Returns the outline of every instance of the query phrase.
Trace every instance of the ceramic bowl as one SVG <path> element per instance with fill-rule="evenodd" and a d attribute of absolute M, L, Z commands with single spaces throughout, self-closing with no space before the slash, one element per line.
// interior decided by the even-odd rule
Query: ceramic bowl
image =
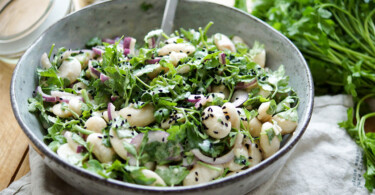
<path fill-rule="evenodd" d="M 175 21 L 175 28 L 194 28 L 203 27 L 210 21 L 215 22 L 208 33 L 220 32 L 229 35 L 237 35 L 242 37 L 251 47 L 256 39 L 265 45 L 267 53 L 267 67 L 275 69 L 282 64 L 286 67 L 286 73 L 290 78 L 290 84 L 296 91 L 300 99 L 299 112 L 299 125 L 293 134 L 276 154 L 257 165 L 238 174 L 204 184 L 194 186 L 166 187 L 151 187 L 127 183 L 102 177 L 67 163 L 61 159 L 43 143 L 43 137 L 46 133 L 35 115 L 28 112 L 28 99 L 37 85 L 36 69 L 40 63 L 40 57 L 44 52 L 48 52 L 52 44 L 56 44 L 55 48 L 63 47 L 70 48 L 82 48 L 89 39 L 95 36 L 112 38 L 121 35 L 131 36 L 140 41 L 150 30 L 159 29 L 165 5 L 165 0 L 148 0 L 147 3 L 153 6 L 146 11 L 141 8 L 144 1 L 124 0 L 114 0 L 91 6 L 69 15 L 52 26 L 34 42 L 22 57 L 14 71 L 11 87 L 11 100 L 14 113 L 20 125 L 36 149 L 40 151 L 45 163 L 60 177 L 68 183 L 85 193 L 96 194 L 149 194 L 155 193 L 178 194 L 191 194 L 195 193 L 216 194 L 245 194 L 268 180 L 276 172 L 283 167 L 305 130 L 311 116 L 313 101 L 313 81 L 307 65 L 303 57 L 296 47 L 284 36 L 260 20 L 242 11 L 229 7 L 202 1 L 180 1 L 177 9 Z"/>

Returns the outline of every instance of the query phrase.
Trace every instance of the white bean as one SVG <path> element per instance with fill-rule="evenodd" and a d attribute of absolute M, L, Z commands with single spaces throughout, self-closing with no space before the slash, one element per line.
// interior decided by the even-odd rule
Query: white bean
<path fill-rule="evenodd" d="M 66 139 L 69 146 L 73 151 L 77 151 L 78 146 L 80 146 L 80 144 L 79 144 L 72 139 L 72 135 L 73 135 L 70 131 L 66 131 L 64 135 L 64 136 Z"/>
<path fill-rule="evenodd" d="M 150 184 L 150 186 L 166 186 L 165 182 L 164 181 L 159 175 L 152 171 L 147 169 L 143 169 L 142 171 L 143 175 L 147 178 L 152 178 L 156 179 L 154 183 Z"/>
<path fill-rule="evenodd" d="M 258 143 L 252 143 L 248 138 L 244 140 L 245 144 L 245 145 L 248 150 L 248 160 L 250 164 L 250 167 L 252 167 L 258 164 L 262 161 L 262 154 L 260 150 L 259 145 Z"/>
<path fill-rule="evenodd" d="M 161 124 L 161 128 L 163 129 L 167 129 L 171 127 L 174 123 L 175 124 L 176 121 L 182 118 L 183 118 L 183 114 L 177 113 L 179 114 L 174 115 L 171 117 L 167 119 L 164 119 Z M 184 122 L 185 121 L 184 119 L 180 122 Z"/>
<path fill-rule="evenodd" d="M 262 124 L 256 117 L 254 117 L 247 119 L 245 113 L 242 108 L 237 108 L 237 112 L 239 112 L 240 119 L 242 123 L 245 130 L 249 131 L 252 137 L 257 137 L 260 135 Z M 246 109 L 245 107 L 244 109 Z"/>
<path fill-rule="evenodd" d="M 238 163 L 234 162 L 234 159 L 224 164 L 224 167 L 229 169 L 231 171 L 238 171 L 245 167 L 246 160 L 248 160 L 248 152 L 246 148 L 244 147 L 234 148 L 234 154 L 235 158 L 240 158 L 242 155 L 245 159 L 245 161 L 240 164 L 236 164 Z"/>
<path fill-rule="evenodd" d="M 194 52 L 195 52 L 195 47 L 193 45 L 185 43 L 176 43 L 178 44 L 172 43 L 174 44 L 168 44 L 164 46 L 158 51 L 158 55 L 161 56 L 167 55 L 174 51 L 175 52 L 185 53 L 189 55 L 190 54 Z"/>
<path fill-rule="evenodd" d="M 207 129 L 207 134 L 212 137 L 216 139 L 220 139 L 226 137 L 229 133 L 231 129 L 231 122 L 229 121 L 230 117 L 224 115 L 222 108 L 218 106 L 208 106 L 204 111 L 202 117 L 202 122 L 205 126 Z"/>
<path fill-rule="evenodd" d="M 164 67 L 159 64 L 157 64 L 157 67 L 151 72 L 147 74 L 149 78 L 153 79 L 154 78 L 159 75 L 163 70 L 165 74 L 167 71 L 168 73 L 169 69 L 168 67 Z"/>
<path fill-rule="evenodd" d="M 266 52 L 264 49 L 258 53 L 254 56 L 253 61 L 259 65 L 263 68 L 265 67 L 266 57 Z"/>
<path fill-rule="evenodd" d="M 276 121 L 278 126 L 282 129 L 281 134 L 283 135 L 291 133 L 295 130 L 298 124 L 296 121 L 289 120 L 285 119 L 278 115 L 276 115 L 271 118 Z"/>
<path fill-rule="evenodd" d="M 78 164 L 80 160 L 82 160 L 83 157 L 81 153 L 76 153 L 76 151 L 72 150 L 68 143 L 65 143 L 59 147 L 57 151 L 57 155 L 68 162 L 72 164 Z"/>
<path fill-rule="evenodd" d="M 170 55 L 169 54 L 169 59 L 170 63 L 172 63 L 175 67 L 181 59 L 188 57 L 189 56 L 185 53 L 179 53 L 172 51 Z"/>
<path fill-rule="evenodd" d="M 265 122 L 270 120 L 272 117 L 273 116 L 267 113 L 267 112 L 270 107 L 271 103 L 270 100 L 269 102 L 265 102 L 260 105 L 258 109 L 258 113 L 259 113 L 257 117 L 261 122 Z"/>
<path fill-rule="evenodd" d="M 267 122 L 262 125 L 262 129 L 260 137 L 260 146 L 262 150 L 263 158 L 265 159 L 269 157 L 278 151 L 280 147 L 280 144 L 281 140 L 279 140 L 279 138 L 281 131 L 280 127 L 279 127 L 276 125 L 269 122 Z M 274 132 L 270 134 L 268 131 L 273 131 Z M 269 137 L 272 136 L 274 137 Z"/>
<path fill-rule="evenodd" d="M 190 65 L 186 64 L 182 65 L 181 65 L 177 67 L 177 73 L 180 74 L 184 74 L 189 72 L 190 70 Z"/>
<path fill-rule="evenodd" d="M 260 90 L 258 94 L 259 95 L 260 95 L 264 98 L 268 98 L 271 94 L 271 92 L 267 90 L 265 90 L 262 88 L 260 88 Z"/>
<path fill-rule="evenodd" d="M 91 130 L 97 133 L 101 133 L 102 132 L 102 128 L 103 130 L 107 125 L 106 121 L 101 117 L 97 116 L 93 116 L 89 118 L 85 123 L 85 127 L 89 130 Z"/>
<path fill-rule="evenodd" d="M 103 145 L 102 140 L 103 134 L 97 133 L 91 133 L 87 138 L 87 143 L 89 144 L 90 150 L 92 147 L 92 151 L 99 161 L 103 163 L 111 163 L 113 159 L 115 154 L 114 150 Z"/>
<path fill-rule="evenodd" d="M 93 59 L 95 55 L 93 51 L 89 50 L 81 50 L 81 53 L 73 57 L 76 59 L 80 62 L 82 69 L 86 68 L 88 64 L 89 60 Z"/>
<path fill-rule="evenodd" d="M 232 52 L 236 52 L 236 49 L 232 41 L 225 35 L 218 33 L 214 35 L 214 42 L 218 49 L 222 51 L 226 50 L 230 50 Z"/>
<path fill-rule="evenodd" d="M 58 76 L 59 76 L 70 81 L 70 84 L 74 83 L 77 79 L 79 76 L 81 72 L 81 65 L 79 61 L 77 59 L 73 58 L 67 58 L 69 59 L 64 60 L 58 71 Z"/>
<path fill-rule="evenodd" d="M 224 94 L 225 99 L 228 99 L 229 97 L 229 93 L 230 93 L 226 86 L 224 85 L 214 85 L 216 86 L 212 86 L 212 93 L 220 93 Z"/>
<path fill-rule="evenodd" d="M 119 115 L 120 115 L 128 121 L 131 126 L 138 126 L 143 127 L 148 125 L 155 121 L 154 112 L 154 107 L 151 103 L 148 104 L 140 109 L 135 108 L 133 105 L 134 104 L 131 104 L 127 107 L 122 109 L 119 111 Z"/>
<path fill-rule="evenodd" d="M 62 103 L 59 103 L 55 104 L 52 108 L 52 112 L 57 116 L 61 118 L 67 118 L 73 115 L 72 114 L 71 112 L 67 110 L 63 110 L 62 107 Z"/>
<path fill-rule="evenodd" d="M 228 116 L 229 120 L 230 121 L 233 128 L 240 129 L 240 116 L 238 115 L 236 107 L 231 103 L 229 101 L 222 106 L 223 112 L 226 117 Z"/>
<path fill-rule="evenodd" d="M 81 109 L 82 105 L 81 98 L 79 97 L 74 97 L 76 98 L 71 98 L 69 101 L 69 103 L 68 108 L 70 109 L 79 115 L 81 115 L 82 111 Z"/>
<path fill-rule="evenodd" d="M 206 183 L 215 179 L 221 175 L 224 171 L 224 169 L 222 165 L 209 165 L 220 169 L 221 170 L 215 170 L 202 165 L 198 163 L 194 165 L 194 166 L 190 171 L 183 181 L 183 185 L 185 186 L 194 185 L 205 183 Z"/>
<path fill-rule="evenodd" d="M 41 64 L 43 69 L 50 69 L 48 68 L 52 67 L 52 65 L 49 59 L 48 60 L 48 55 L 45 53 L 43 53 L 41 57 Z"/>
<path fill-rule="evenodd" d="M 119 156 L 125 160 L 129 159 L 128 158 L 128 153 L 124 146 L 124 142 L 130 143 L 132 139 L 131 137 L 127 138 L 122 138 L 121 140 L 118 136 L 116 131 L 111 128 L 109 132 L 110 137 L 110 141 L 112 146 L 114 150 Z M 129 130 L 122 130 L 120 131 L 125 131 L 130 134 L 133 132 Z"/>

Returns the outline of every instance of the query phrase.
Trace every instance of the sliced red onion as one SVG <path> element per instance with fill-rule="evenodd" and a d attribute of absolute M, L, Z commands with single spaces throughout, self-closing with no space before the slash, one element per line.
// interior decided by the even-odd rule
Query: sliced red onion
<path fill-rule="evenodd" d="M 225 53 L 221 53 L 220 55 L 219 53 L 219 63 L 223 65 L 226 65 L 226 54 Z"/>
<path fill-rule="evenodd" d="M 105 82 L 105 81 L 109 80 L 109 77 L 102 73 L 100 73 L 100 78 L 101 82 Z"/>
<path fill-rule="evenodd" d="M 145 63 L 148 64 L 154 64 L 158 63 L 161 59 L 162 58 L 157 58 L 153 59 L 145 60 Z"/>
<path fill-rule="evenodd" d="M 81 145 L 79 145 L 78 147 L 77 145 L 76 153 L 80 153 L 84 151 L 85 149 L 85 147 Z"/>
<path fill-rule="evenodd" d="M 132 38 L 133 37 L 125 37 L 124 39 L 123 48 L 126 49 L 130 49 L 130 45 Z"/>
<path fill-rule="evenodd" d="M 113 95 L 110 97 L 111 101 L 115 101 L 120 97 L 118 96 L 113 96 Z"/>
<path fill-rule="evenodd" d="M 99 71 L 96 69 L 90 66 L 90 71 L 95 75 L 98 77 L 100 77 L 101 74 L 100 71 Z"/>
<path fill-rule="evenodd" d="M 204 98 L 204 95 L 198 94 L 197 95 L 193 94 L 189 96 L 187 100 L 188 101 L 194 103 L 198 102 L 199 101 L 203 98 Z"/>
<path fill-rule="evenodd" d="M 238 107 L 242 105 L 248 98 L 248 92 L 244 90 L 236 90 L 233 95 L 231 100 L 233 105 L 236 107 Z"/>
<path fill-rule="evenodd" d="M 204 162 L 207 163 L 215 165 L 226 163 L 233 159 L 234 157 L 234 149 L 235 149 L 242 146 L 243 137 L 244 137 L 242 133 L 238 133 L 236 138 L 234 146 L 232 150 L 226 154 L 220 157 L 216 158 L 208 157 L 201 153 L 199 149 L 194 149 L 190 151 L 195 155 L 195 157 Z"/>
<path fill-rule="evenodd" d="M 151 44 L 152 48 L 155 48 L 156 46 L 156 42 L 155 37 L 151 37 Z"/>
<path fill-rule="evenodd" d="M 131 142 L 129 143 L 133 144 L 137 149 L 139 147 L 142 141 L 143 137 L 143 135 L 145 134 L 141 133 L 132 138 Z"/>
<path fill-rule="evenodd" d="M 113 104 L 112 103 L 108 103 L 107 109 L 108 119 L 110 122 L 112 119 L 112 111 L 115 109 Z"/>
<path fill-rule="evenodd" d="M 42 89 L 39 85 L 37 88 L 37 92 L 42 95 L 43 100 L 47 102 L 56 102 L 57 100 L 57 98 L 53 96 L 45 94 L 42 90 Z"/>
<path fill-rule="evenodd" d="M 248 88 L 253 85 L 256 84 L 256 83 L 257 82 L 255 78 L 253 81 L 247 83 L 241 82 L 240 82 L 236 84 L 235 89 L 244 89 Z"/>
<path fill-rule="evenodd" d="M 207 163 L 215 165 L 226 163 L 233 159 L 234 157 L 234 153 L 233 148 L 231 151 L 224 155 L 220 157 L 216 158 L 208 157 L 201 153 L 199 149 L 194 149 L 190 151 L 195 155 L 195 157 L 204 162 Z"/>
<path fill-rule="evenodd" d="M 106 38 L 101 40 L 103 41 L 101 42 L 105 42 L 111 44 L 115 44 L 115 40 Z"/>
<path fill-rule="evenodd" d="M 100 56 L 105 52 L 101 49 L 97 48 L 93 47 L 95 48 L 92 48 L 92 50 L 96 55 L 100 55 Z"/>
<path fill-rule="evenodd" d="M 130 53 L 130 49 L 125 48 L 124 51 L 124 55 L 126 56 Z"/>

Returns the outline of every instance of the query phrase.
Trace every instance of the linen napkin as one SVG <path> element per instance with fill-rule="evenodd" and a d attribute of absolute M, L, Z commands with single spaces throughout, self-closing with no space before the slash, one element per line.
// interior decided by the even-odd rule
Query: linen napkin
<path fill-rule="evenodd" d="M 364 180 L 362 176 L 364 172 L 364 168 L 362 160 L 362 151 L 349 136 L 344 130 L 338 127 L 337 123 L 346 119 L 346 109 L 352 106 L 352 97 L 345 95 L 338 95 L 334 96 L 326 96 L 316 97 L 313 114 L 308 128 L 283 168 L 279 171 L 268 181 L 248 194 L 254 194 L 258 195 L 267 194 L 271 195 L 276 194 L 286 195 L 293 194 L 368 194 L 367 190 L 364 186 Z M 56 176 L 43 162 L 40 156 L 30 147 L 30 164 L 31 172 L 19 180 L 13 183 L 6 189 L 0 192 L 1 195 L 16 194 L 22 195 L 27 194 L 45 195 L 52 194 L 80 194 L 77 190 L 67 184 Z"/>

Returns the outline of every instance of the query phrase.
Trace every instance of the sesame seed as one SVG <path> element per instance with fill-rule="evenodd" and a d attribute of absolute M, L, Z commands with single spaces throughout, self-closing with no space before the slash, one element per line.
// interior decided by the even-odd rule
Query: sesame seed
<path fill-rule="evenodd" d="M 251 160 L 253 158 L 250 156 L 247 158 Z"/>
<path fill-rule="evenodd" d="M 212 114 L 210 114 L 210 117 L 214 117 L 214 115 Z"/>
<path fill-rule="evenodd" d="M 205 112 L 202 112 L 202 115 L 205 115 Z"/>
<path fill-rule="evenodd" d="M 104 138 L 107 138 L 109 136 L 105 135 L 104 134 Z"/>
<path fill-rule="evenodd" d="M 245 144 L 245 146 L 248 150 L 250 146 L 249 144 Z"/>
<path fill-rule="evenodd" d="M 231 118 L 229 117 L 231 116 L 227 115 L 224 117 L 228 120 Z"/>
<path fill-rule="evenodd" d="M 99 139 L 102 139 L 102 136 L 98 136 Z"/>
<path fill-rule="evenodd" d="M 198 178 L 196 177 L 195 176 L 195 181 L 198 182 Z"/>
<path fill-rule="evenodd" d="M 217 131 L 213 131 L 214 134 L 218 134 L 218 132 Z"/>
<path fill-rule="evenodd" d="M 110 138 L 113 138 L 113 135 L 110 135 Z"/>
<path fill-rule="evenodd" d="M 196 170 L 195 175 L 198 176 L 198 172 Z"/>
<path fill-rule="evenodd" d="M 126 115 L 130 117 L 131 117 L 131 114 Z"/>
<path fill-rule="evenodd" d="M 259 145 L 255 144 L 255 147 L 258 148 L 258 146 Z"/>
<path fill-rule="evenodd" d="M 189 51 L 185 52 L 188 54 L 191 52 Z"/>
<path fill-rule="evenodd" d="M 221 107 L 224 109 L 226 109 L 226 106 Z"/>
<path fill-rule="evenodd" d="M 224 125 L 224 123 L 225 122 L 221 121 L 221 124 Z"/>
<path fill-rule="evenodd" d="M 225 126 L 228 127 L 228 123 L 225 123 Z"/>
<path fill-rule="evenodd" d="M 162 142 L 166 141 L 165 140 L 164 136 L 162 139 Z"/>
<path fill-rule="evenodd" d="M 240 116 L 241 112 L 238 110 L 237 111 L 237 112 Z"/>
<path fill-rule="evenodd" d="M 222 113 L 226 114 L 229 113 L 225 111 Z"/>
<path fill-rule="evenodd" d="M 194 99 L 200 99 L 200 96 L 195 96 Z"/>
<path fill-rule="evenodd" d="M 216 157 L 214 157 L 213 159 L 214 163 L 216 161 Z"/>

